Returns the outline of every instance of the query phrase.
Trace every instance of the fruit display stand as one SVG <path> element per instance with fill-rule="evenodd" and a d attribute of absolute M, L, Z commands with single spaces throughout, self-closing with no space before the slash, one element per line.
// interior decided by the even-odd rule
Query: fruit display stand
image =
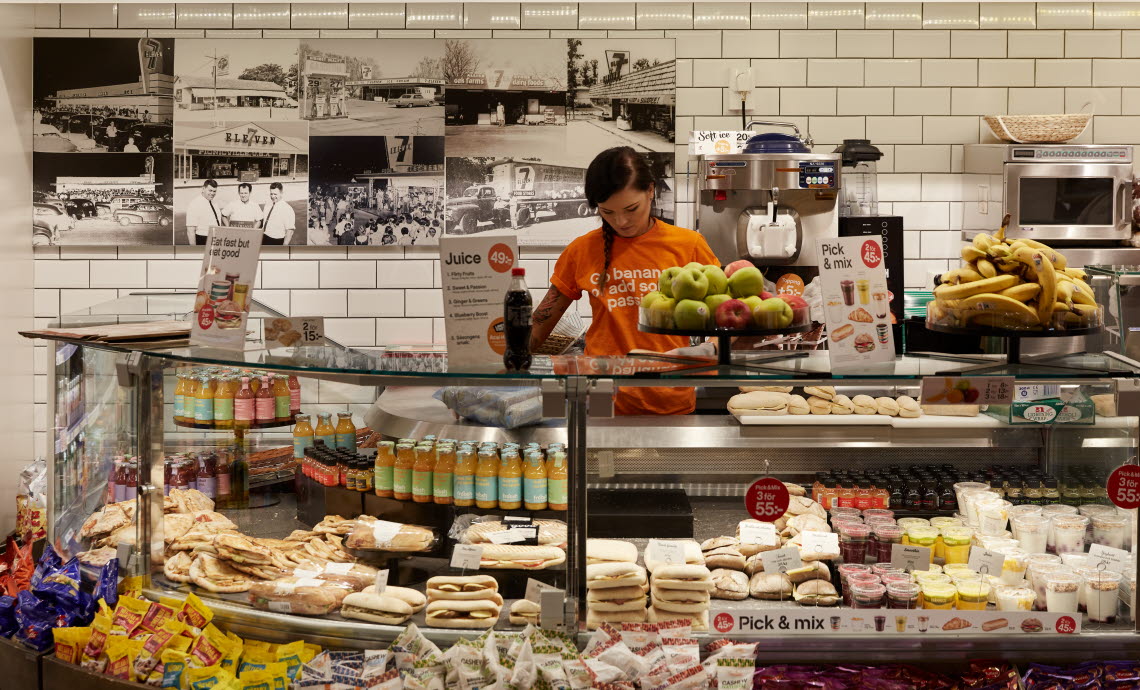
<path fill-rule="evenodd" d="M 938 354 L 924 355 L 957 362 L 977 362 L 979 366 L 966 369 L 957 369 L 952 372 L 936 372 L 936 375 L 951 374 L 957 375 L 1002 372 L 1009 374 L 1031 374 L 1035 372 L 1055 370 L 1070 370 L 1090 374 L 1108 375 L 1108 370 L 1089 366 L 1068 365 L 1059 363 L 1061 357 L 1072 357 L 1071 352 L 1064 355 L 1049 354 L 1023 358 L 1021 351 L 1021 338 L 1064 338 L 1099 334 L 1103 328 L 1098 325 L 1080 328 L 1034 330 L 973 327 L 961 327 L 932 322 L 929 318 L 925 327 L 929 330 L 945 334 L 998 338 L 1006 342 L 1004 361 L 995 362 L 992 358 L 980 358 L 965 356 Z M 925 353 L 911 353 L 921 356 Z"/>
<path fill-rule="evenodd" d="M 806 355 L 804 351 L 783 351 L 766 353 L 743 360 L 732 361 L 732 339 L 739 337 L 765 337 L 794 335 L 811 331 L 813 326 L 809 323 L 781 329 L 685 329 L 657 327 L 639 323 L 639 331 L 653 334 L 695 337 L 715 337 L 717 341 L 717 364 L 699 365 L 686 367 L 686 372 L 691 373 L 713 370 L 722 375 L 731 375 L 735 373 L 753 373 L 764 372 L 786 374 L 787 370 L 778 370 L 766 367 L 762 363 Z M 690 356 L 635 352 L 634 356 L 667 362 L 675 362 L 681 365 L 691 365 L 700 361 Z"/>

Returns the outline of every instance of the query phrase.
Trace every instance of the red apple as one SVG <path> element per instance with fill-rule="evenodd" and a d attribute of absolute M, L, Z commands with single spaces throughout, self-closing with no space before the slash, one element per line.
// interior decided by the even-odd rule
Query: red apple
<path fill-rule="evenodd" d="M 766 291 L 762 291 L 759 296 L 763 299 L 769 299 L 775 296 L 771 293 Z"/>
<path fill-rule="evenodd" d="M 753 266 L 753 264 L 748 260 L 741 259 L 733 262 L 727 265 L 724 270 L 726 277 L 731 277 L 734 272 L 740 269 Z"/>
<path fill-rule="evenodd" d="M 788 303 L 793 309 L 801 308 L 805 308 L 809 306 L 807 302 L 801 296 L 787 293 L 781 293 L 776 296 Z"/>
<path fill-rule="evenodd" d="M 715 314 L 715 321 L 718 326 L 724 328 L 739 329 L 748 328 L 752 321 L 752 314 L 748 304 L 738 299 L 730 299 L 720 304 L 717 308 Z"/>

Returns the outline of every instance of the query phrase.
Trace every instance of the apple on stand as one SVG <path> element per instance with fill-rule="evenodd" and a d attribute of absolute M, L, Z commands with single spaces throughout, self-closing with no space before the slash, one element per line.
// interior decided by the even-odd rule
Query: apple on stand
<path fill-rule="evenodd" d="M 725 275 L 730 278 L 737 270 L 749 267 L 754 267 L 750 260 L 741 259 L 733 262 L 724 267 L 724 271 Z"/>
<path fill-rule="evenodd" d="M 807 323 L 810 318 L 810 307 L 806 301 L 801 296 L 787 293 L 781 293 L 775 297 L 785 301 L 792 308 L 793 316 L 792 323 L 796 325 L 802 325 Z"/>
<path fill-rule="evenodd" d="M 673 316 L 674 323 L 678 329 L 704 329 L 708 326 L 709 308 L 704 302 L 694 299 L 683 299 L 676 303 Z"/>
<path fill-rule="evenodd" d="M 730 299 L 717 306 L 715 313 L 715 319 L 716 325 L 723 328 L 738 329 L 745 329 L 751 326 L 752 320 L 752 312 L 746 303 L 738 299 Z"/>
<path fill-rule="evenodd" d="M 647 311 L 650 325 L 661 328 L 670 328 L 674 327 L 674 312 L 676 305 L 676 300 L 670 297 L 661 296 L 653 302 Z"/>
<path fill-rule="evenodd" d="M 759 295 L 764 289 L 764 282 L 763 275 L 759 269 L 753 266 L 736 270 L 728 279 L 728 286 L 729 292 L 733 297 L 740 298 Z"/>
<path fill-rule="evenodd" d="M 750 311 L 754 313 L 756 308 L 763 302 L 762 298 L 756 295 L 740 298 L 739 299 L 747 305 Z"/>
<path fill-rule="evenodd" d="M 704 265 L 701 270 L 708 280 L 709 285 L 707 295 L 723 294 L 727 292 L 728 279 L 724 272 L 717 265 Z"/>
<path fill-rule="evenodd" d="M 700 268 L 682 268 L 673 278 L 671 285 L 671 294 L 673 298 L 683 301 L 688 300 L 698 301 L 704 299 L 708 293 L 709 280 Z"/>
<path fill-rule="evenodd" d="M 709 294 L 704 300 L 711 313 L 715 315 L 717 308 L 723 303 L 734 298 L 726 294 Z"/>
<path fill-rule="evenodd" d="M 757 327 L 767 329 L 777 329 L 786 328 L 791 324 L 793 315 L 791 306 L 781 298 L 771 298 L 762 301 L 753 311 L 753 320 Z"/>
<path fill-rule="evenodd" d="M 661 272 L 659 279 L 659 291 L 667 297 L 673 297 L 672 288 L 672 282 L 676 275 L 683 270 L 681 267 L 670 267 Z"/>

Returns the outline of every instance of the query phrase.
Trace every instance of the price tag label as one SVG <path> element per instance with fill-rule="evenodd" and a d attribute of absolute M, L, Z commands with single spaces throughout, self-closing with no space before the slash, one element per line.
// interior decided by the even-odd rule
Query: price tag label
<path fill-rule="evenodd" d="M 323 567 L 323 572 L 333 574 L 345 575 L 351 572 L 354 564 L 352 563 L 328 563 Z"/>
<path fill-rule="evenodd" d="M 745 502 L 747 511 L 754 519 L 766 522 L 773 522 L 781 517 L 787 511 L 790 501 L 790 495 L 785 485 L 777 479 L 767 476 L 752 483 L 746 492 Z"/>
<path fill-rule="evenodd" d="M 456 544 L 454 548 L 452 557 L 450 563 L 451 567 L 464 570 L 478 570 L 480 566 L 483 549 L 481 545 L 465 544 Z"/>
<path fill-rule="evenodd" d="M 975 546 L 971 546 L 968 562 L 969 569 L 976 572 L 998 576 L 1002 571 L 1005 559 L 1004 554 Z"/>
<path fill-rule="evenodd" d="M 509 542 L 498 542 L 501 543 L 520 543 L 534 546 L 538 545 L 538 534 L 539 526 L 535 525 L 532 518 L 528 516 L 505 516 L 502 521 L 507 528 L 511 531 L 516 532 L 522 535 L 522 539 Z"/>
<path fill-rule="evenodd" d="M 399 532 L 403 528 L 403 524 L 389 521 L 379 520 L 373 524 L 372 530 L 375 538 L 377 548 L 382 548 L 390 544 L 392 540 Z"/>
<path fill-rule="evenodd" d="M 974 378 L 958 377 L 924 377 L 922 381 L 921 394 L 922 404 L 958 405 L 1011 404 L 1014 392 L 1014 377 L 978 377 Z"/>
<path fill-rule="evenodd" d="M 488 533 L 488 540 L 495 544 L 505 544 L 520 543 L 525 541 L 527 537 L 522 530 L 509 529 L 490 533 Z"/>
<path fill-rule="evenodd" d="M 760 553 L 765 572 L 770 573 L 779 573 L 797 569 L 803 567 L 799 549 L 792 547 L 779 549 Z"/>
<path fill-rule="evenodd" d="M 1118 507 L 1129 510 L 1140 508 L 1140 465 L 1124 465 L 1117 468 L 1110 474 L 1106 487 L 1109 499 Z"/>
<path fill-rule="evenodd" d="M 650 540 L 646 549 L 646 561 L 657 561 L 666 565 L 677 564 L 685 564 L 685 559 L 684 550 L 682 542 L 676 541 Z"/>
<path fill-rule="evenodd" d="M 801 533 L 800 538 L 802 551 L 809 553 L 836 554 L 840 553 L 839 547 L 838 534 L 813 531 L 806 531 Z"/>
<path fill-rule="evenodd" d="M 267 348 L 321 345 L 325 343 L 324 317 L 279 317 L 264 320 L 265 342 Z"/>
<path fill-rule="evenodd" d="M 507 515 L 502 518 L 502 522 L 510 528 L 513 528 L 523 526 L 530 526 L 534 524 L 532 518 L 528 516 L 515 516 Z"/>
<path fill-rule="evenodd" d="M 1096 569 L 1103 563 L 1106 569 L 1111 571 L 1124 573 L 1130 564 L 1130 553 L 1124 550 L 1106 546 L 1101 544 L 1092 544 L 1088 554 L 1090 561 L 1090 567 Z"/>
<path fill-rule="evenodd" d="M 1022 415 L 1026 420 L 1037 423 L 1043 424 L 1052 422 L 1058 415 L 1056 408 L 1047 404 L 1038 404 L 1027 407 L 1022 411 Z"/>
<path fill-rule="evenodd" d="M 389 570 L 385 569 L 378 571 L 375 582 L 375 593 L 379 595 L 384 593 L 388 583 L 389 575 Z"/>
<path fill-rule="evenodd" d="M 740 542 L 746 544 L 765 546 L 775 546 L 780 544 L 779 537 L 774 524 L 766 522 L 743 522 L 739 524 Z"/>
<path fill-rule="evenodd" d="M 533 578 L 528 579 L 524 598 L 539 604 L 540 602 L 541 592 L 559 589 L 555 586 L 540 581 Z"/>
<path fill-rule="evenodd" d="M 929 570 L 931 555 L 931 549 L 927 547 L 893 544 L 892 551 L 891 565 L 907 571 L 924 570 Z"/>

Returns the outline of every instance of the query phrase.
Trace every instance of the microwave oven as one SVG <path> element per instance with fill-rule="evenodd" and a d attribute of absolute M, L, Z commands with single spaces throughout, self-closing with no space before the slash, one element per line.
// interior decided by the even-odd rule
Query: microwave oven
<path fill-rule="evenodd" d="M 1132 233 L 1132 145 L 967 144 L 965 148 L 963 165 L 966 202 L 963 214 L 963 229 L 990 232 L 997 230 L 1006 212 L 1011 216 L 1006 235 L 1010 238 L 1026 238 L 1070 244 L 1104 243 L 1128 240 Z"/>

